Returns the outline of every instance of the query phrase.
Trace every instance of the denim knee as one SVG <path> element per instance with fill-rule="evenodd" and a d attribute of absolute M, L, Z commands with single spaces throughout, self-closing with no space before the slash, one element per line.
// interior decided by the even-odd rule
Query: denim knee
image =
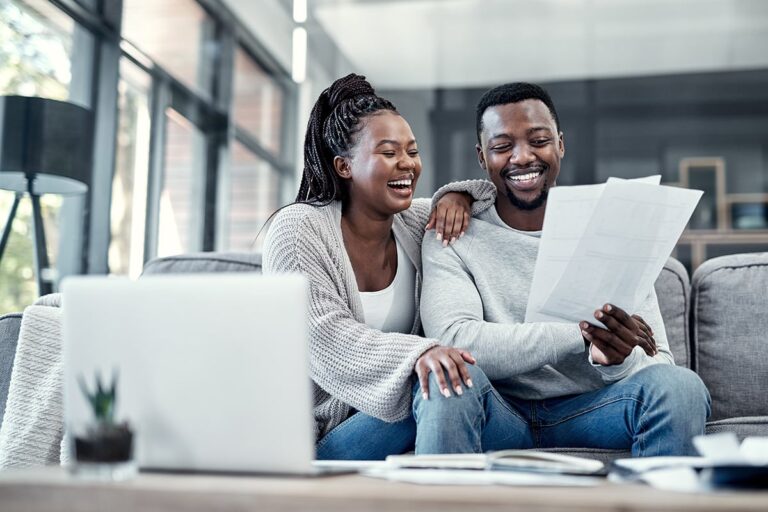
<path fill-rule="evenodd" d="M 484 372 L 476 365 L 466 364 L 472 384 L 472 388 L 461 382 L 462 395 L 457 394 L 453 388 L 446 372 L 445 374 L 446 382 L 451 393 L 449 397 L 442 395 L 435 373 L 430 372 L 429 379 L 429 400 L 423 400 L 420 384 L 416 381 L 413 391 L 413 409 L 415 415 L 427 413 L 441 415 L 441 414 L 452 415 L 461 409 L 467 409 L 482 408 L 481 396 L 490 389 L 491 384 Z"/>
<path fill-rule="evenodd" d="M 656 398 L 661 399 L 671 408 L 680 412 L 685 411 L 691 413 L 704 413 L 705 418 L 709 416 L 711 411 L 711 400 L 709 392 L 700 377 L 694 372 L 687 368 L 663 364 L 657 364 L 640 371 L 637 375 L 642 378 L 644 390 Z"/>

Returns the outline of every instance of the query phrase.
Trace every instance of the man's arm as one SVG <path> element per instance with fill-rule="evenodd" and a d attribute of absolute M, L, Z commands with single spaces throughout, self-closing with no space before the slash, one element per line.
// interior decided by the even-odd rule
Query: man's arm
<path fill-rule="evenodd" d="M 506 378 L 538 369 L 547 364 L 553 364 L 566 355 L 585 352 L 585 344 L 577 324 L 539 323 L 525 323 L 503 324 L 484 321 L 482 301 L 471 274 L 454 246 L 443 249 L 437 240 L 426 237 L 422 246 L 424 280 L 421 298 L 421 315 L 425 333 L 428 337 L 438 339 L 443 344 L 467 350 L 476 358 L 477 363 L 491 380 Z M 472 240 L 465 237 L 461 244 L 471 244 Z"/>

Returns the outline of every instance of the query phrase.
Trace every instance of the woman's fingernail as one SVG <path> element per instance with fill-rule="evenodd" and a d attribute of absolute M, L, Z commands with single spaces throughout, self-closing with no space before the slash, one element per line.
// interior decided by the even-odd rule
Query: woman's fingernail
<path fill-rule="evenodd" d="M 428 400 L 428 395 L 425 391 L 424 393 L 423 391 L 422 396 L 424 400 Z"/>
<path fill-rule="evenodd" d="M 595 314 L 595 317 L 599 319 L 602 319 L 603 317 L 603 313 L 599 311 L 598 310 Z"/>
<path fill-rule="evenodd" d="M 606 312 L 610 312 L 612 310 L 612 306 L 609 304 L 607 304 L 604 309 L 605 309 Z"/>
<path fill-rule="evenodd" d="M 462 237 L 466 234 L 464 233 L 466 232 L 462 231 L 459 236 L 460 239 Z"/>
<path fill-rule="evenodd" d="M 588 338 L 589 336 L 589 334 L 584 330 L 581 331 L 582 336 Z"/>
<path fill-rule="evenodd" d="M 459 396 L 463 395 L 463 390 L 462 390 L 460 385 L 458 385 L 454 387 L 454 389 L 457 395 Z"/>
<path fill-rule="evenodd" d="M 452 237 L 450 243 L 450 245 L 453 245 L 457 240 L 457 238 L 456 237 Z"/>
<path fill-rule="evenodd" d="M 449 242 L 448 239 L 444 239 L 446 240 L 443 240 L 442 245 L 443 247 L 447 247 Z"/>
<path fill-rule="evenodd" d="M 450 389 L 444 388 L 442 390 L 443 397 L 444 395 L 446 398 L 450 398 L 451 394 L 449 390 Z"/>
<path fill-rule="evenodd" d="M 442 233 L 436 232 L 436 239 L 440 241 L 442 241 Z"/>
<path fill-rule="evenodd" d="M 466 382 L 467 387 L 472 388 L 473 386 L 472 380 L 468 378 L 465 382 Z"/>

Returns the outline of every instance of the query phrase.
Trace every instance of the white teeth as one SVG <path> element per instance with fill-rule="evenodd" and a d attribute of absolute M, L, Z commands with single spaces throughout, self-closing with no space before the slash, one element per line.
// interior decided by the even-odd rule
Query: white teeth
<path fill-rule="evenodd" d="M 516 175 L 508 176 L 507 179 L 513 181 L 523 181 L 532 180 L 538 177 L 541 173 L 542 172 L 533 172 L 522 175 Z"/>
<path fill-rule="evenodd" d="M 411 186 L 413 180 L 409 179 L 405 179 L 403 180 L 399 180 L 387 182 L 389 186 Z"/>

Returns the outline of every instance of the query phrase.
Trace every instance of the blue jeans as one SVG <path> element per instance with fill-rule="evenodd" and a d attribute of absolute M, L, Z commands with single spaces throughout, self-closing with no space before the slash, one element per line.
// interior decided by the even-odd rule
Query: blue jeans
<path fill-rule="evenodd" d="M 414 387 L 413 410 L 417 425 L 416 453 L 479 453 L 493 450 L 521 448 L 579 447 L 622 450 L 631 449 L 632 456 L 693 455 L 692 437 L 704 433 L 705 422 L 710 413 L 710 397 L 705 385 L 695 373 L 687 369 L 664 364 L 658 364 L 645 368 L 622 380 L 597 390 L 581 394 L 541 400 L 529 400 L 500 396 L 479 367 L 468 365 L 474 388 L 465 388 L 462 396 L 442 397 L 435 379 L 431 375 L 429 399 L 423 400 L 417 383 Z"/>
<path fill-rule="evenodd" d="M 412 416 L 396 423 L 388 423 L 363 413 L 357 412 L 338 425 L 321 439 L 316 446 L 316 459 L 321 460 L 384 460 L 388 455 L 405 453 L 413 450 L 416 437 L 416 424 Z"/>

